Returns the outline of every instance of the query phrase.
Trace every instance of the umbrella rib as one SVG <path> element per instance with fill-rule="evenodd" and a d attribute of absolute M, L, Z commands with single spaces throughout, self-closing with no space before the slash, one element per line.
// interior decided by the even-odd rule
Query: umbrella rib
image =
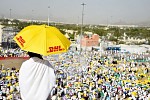
<path fill-rule="evenodd" d="M 66 46 L 67 46 L 67 48 L 69 47 L 65 44 L 68 44 L 64 42 L 66 41 L 61 40 L 62 39 L 57 36 L 56 34 L 57 38 L 59 38 L 59 40 L 60 40 L 62 44 Z M 66 51 L 66 50 L 65 49 L 65 51 Z"/>
<path fill-rule="evenodd" d="M 67 42 L 68 40 L 69 44 L 70 46 L 70 42 L 67 38 L 63 38 L 67 40 L 66 42 L 63 40 L 62 41 L 60 37 L 60 39 L 61 43 L 66 46 L 67 46 L 67 50 L 69 46 L 66 44 L 68 44 Z M 62 33 L 61 35 L 65 37 Z M 59 29 L 58 31 L 60 32 Z M 56 36 L 58 37 L 57 34 Z M 67 51 L 66 49 L 65 51 Z"/>
<path fill-rule="evenodd" d="M 39 34 L 37 33 L 34 35 L 33 35 L 31 39 L 34 40 L 36 38 L 36 34 Z M 32 44 L 31 42 L 33 42 L 31 40 L 25 45 Z M 26 47 L 22 48 L 24 49 L 28 48 Z M 37 30 L 36 27 L 35 30 Z M 41 30 L 40 28 L 39 30 Z M 32 50 L 31 52 L 33 52 Z M 40 32 L 39 31 L 39 33 L 40 33 Z M 29 50 L 28 49 L 28 51 L 29 51 Z"/>

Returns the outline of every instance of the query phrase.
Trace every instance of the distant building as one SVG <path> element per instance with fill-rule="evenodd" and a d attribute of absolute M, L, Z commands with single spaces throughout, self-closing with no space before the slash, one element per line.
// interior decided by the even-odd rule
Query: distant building
<path fill-rule="evenodd" d="M 119 41 L 123 41 L 127 44 L 142 43 L 145 43 L 146 41 L 146 39 L 135 38 L 133 37 L 124 36 L 123 39 L 122 39 Z"/>
<path fill-rule="evenodd" d="M 2 43 L 2 30 L 3 26 L 1 24 L 0 27 L 0 47 Z"/>
<path fill-rule="evenodd" d="M 127 28 L 131 28 L 129 27 L 135 28 L 139 26 L 137 25 L 109 25 L 106 27 L 114 27 Z"/>
<path fill-rule="evenodd" d="M 87 36 L 84 36 L 81 40 L 81 45 L 84 46 L 88 47 L 91 46 L 98 46 L 99 44 L 99 35 L 95 34 L 91 35 L 90 37 L 86 35 Z"/>
<path fill-rule="evenodd" d="M 11 48 L 15 48 L 14 47 L 16 44 L 13 39 L 13 38 L 19 31 L 19 30 L 13 27 L 3 27 L 2 30 L 2 37 L 0 41 L 1 41 L 1 45 L 3 48 L 7 48 L 7 49 Z"/>

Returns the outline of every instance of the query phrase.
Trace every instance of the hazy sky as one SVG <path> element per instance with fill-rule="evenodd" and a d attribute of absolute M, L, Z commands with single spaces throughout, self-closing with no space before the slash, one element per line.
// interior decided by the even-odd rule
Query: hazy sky
<path fill-rule="evenodd" d="M 133 23 L 143 22 L 150 21 L 150 0 L 0 0 L 0 18 L 5 17 L 10 18 L 10 14 L 12 18 L 19 19 L 35 19 L 46 20 L 48 19 L 48 15 L 50 15 L 50 17 L 49 17 L 51 21 L 61 22 L 72 23 L 81 23 L 82 14 L 82 10 L 83 6 L 80 4 L 84 2 L 86 4 L 84 8 L 84 23 L 89 24 L 103 24 L 120 22 Z M 47 7 L 50 6 L 50 8 Z M 11 11 L 9 10 L 12 9 Z"/>

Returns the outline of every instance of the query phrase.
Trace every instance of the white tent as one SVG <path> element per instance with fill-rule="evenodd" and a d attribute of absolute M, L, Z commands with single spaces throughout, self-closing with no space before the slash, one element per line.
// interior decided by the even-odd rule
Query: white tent
<path fill-rule="evenodd" d="M 66 38 L 70 38 L 67 32 L 66 35 L 65 33 Z"/>

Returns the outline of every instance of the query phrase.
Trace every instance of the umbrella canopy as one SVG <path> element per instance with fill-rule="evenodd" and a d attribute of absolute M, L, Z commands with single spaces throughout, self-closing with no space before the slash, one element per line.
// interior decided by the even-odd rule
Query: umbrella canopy
<path fill-rule="evenodd" d="M 17 34 L 14 38 L 14 39 L 19 46 L 22 50 L 28 51 L 36 53 L 43 55 L 57 54 L 59 53 L 66 52 L 67 52 L 70 45 L 71 44 L 69 40 L 55 27 L 43 25 L 31 25 L 26 27 Z"/>

